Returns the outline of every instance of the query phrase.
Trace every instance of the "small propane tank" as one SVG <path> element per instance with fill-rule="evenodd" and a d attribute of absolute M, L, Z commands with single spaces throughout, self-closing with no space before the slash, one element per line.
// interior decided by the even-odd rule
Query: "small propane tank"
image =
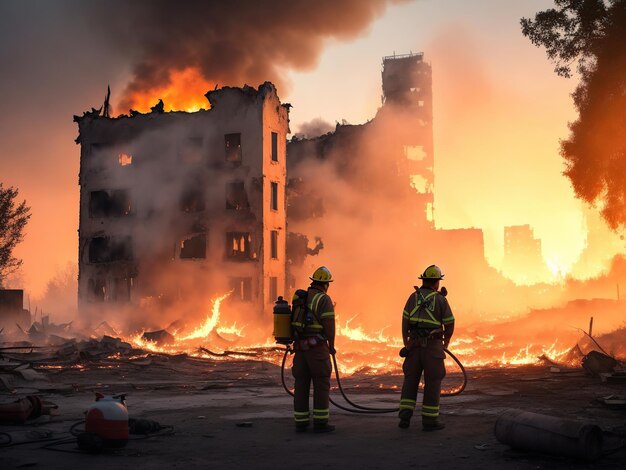
<path fill-rule="evenodd" d="M 273 308 L 274 328 L 273 334 L 277 343 L 284 344 L 290 344 L 293 340 L 291 326 L 291 309 L 288 302 L 284 300 L 282 296 L 279 296 Z"/>
<path fill-rule="evenodd" d="M 88 408 L 85 421 L 85 432 L 97 435 L 103 442 L 105 447 L 124 447 L 128 441 L 129 435 L 129 430 L 128 411 L 125 403 L 125 399 L 124 395 L 118 396 L 107 396 L 97 393 L 95 402 Z"/>

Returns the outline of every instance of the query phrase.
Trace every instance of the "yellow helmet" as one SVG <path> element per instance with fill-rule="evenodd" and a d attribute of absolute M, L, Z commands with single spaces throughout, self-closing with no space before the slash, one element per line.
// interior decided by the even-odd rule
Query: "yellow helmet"
<path fill-rule="evenodd" d="M 419 279 L 428 279 L 439 280 L 444 278 L 444 275 L 439 267 L 435 265 L 430 265 L 432 266 L 427 267 L 423 274 L 419 276 Z"/>
<path fill-rule="evenodd" d="M 316 270 L 310 278 L 312 281 L 321 282 L 333 282 L 332 275 L 328 268 L 324 266 L 322 266 L 316 269 Z"/>

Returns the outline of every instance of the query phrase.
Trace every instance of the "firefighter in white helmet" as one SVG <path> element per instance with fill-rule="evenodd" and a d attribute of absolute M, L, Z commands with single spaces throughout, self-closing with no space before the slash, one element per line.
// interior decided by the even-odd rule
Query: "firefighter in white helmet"
<path fill-rule="evenodd" d="M 419 384 L 422 373 L 424 373 L 424 392 L 421 410 L 423 431 L 433 431 L 443 429 L 444 425 L 439 421 L 439 407 L 441 383 L 446 374 L 444 362 L 446 349 L 454 332 L 454 316 L 446 298 L 447 291 L 443 288 L 439 291 L 440 280 L 445 276 L 437 265 L 430 265 L 419 278 L 423 281 L 421 287 L 415 286 L 404 307 L 402 323 L 402 331 L 404 347 L 401 356 L 405 357 L 403 366 L 404 378 L 399 410 L 399 428 L 408 428 L 415 408 Z"/>
<path fill-rule="evenodd" d="M 309 391 L 312 380 L 314 389 L 313 402 L 313 432 L 331 432 L 336 428 L 329 424 L 329 402 L 330 380 L 332 368 L 329 354 L 335 354 L 334 342 L 335 338 L 335 316 L 333 303 L 327 292 L 330 284 L 333 280 L 332 275 L 326 266 L 322 266 L 317 269 L 310 278 L 312 282 L 306 293 L 306 310 L 310 319 L 303 324 L 293 325 L 301 328 L 301 333 L 294 343 L 295 352 L 292 371 L 295 380 L 294 403 L 294 415 L 296 431 L 301 432 L 306 430 L 310 423 L 309 400 Z M 294 295 L 294 304 L 298 300 Z"/>

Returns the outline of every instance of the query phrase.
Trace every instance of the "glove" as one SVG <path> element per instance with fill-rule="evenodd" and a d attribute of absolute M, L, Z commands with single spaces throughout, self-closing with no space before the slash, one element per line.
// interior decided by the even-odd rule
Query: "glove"
<path fill-rule="evenodd" d="M 329 345 L 329 350 L 331 355 L 335 355 L 336 353 L 336 349 L 334 347 L 330 347 Z"/>
<path fill-rule="evenodd" d="M 444 296 L 445 297 L 446 297 L 448 292 L 445 286 L 442 286 L 440 290 L 440 294 Z"/>

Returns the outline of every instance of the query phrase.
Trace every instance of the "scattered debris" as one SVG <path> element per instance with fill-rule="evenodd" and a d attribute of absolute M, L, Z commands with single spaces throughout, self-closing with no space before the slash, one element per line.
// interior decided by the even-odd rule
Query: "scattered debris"
<path fill-rule="evenodd" d="M 626 397 L 617 395 L 609 395 L 609 396 L 598 398 L 597 401 L 605 405 L 610 409 L 619 410 L 626 410 Z"/>
<path fill-rule="evenodd" d="M 602 382 L 624 384 L 626 384 L 626 372 L 623 372 L 619 372 L 607 373 L 599 373 Z"/>
<path fill-rule="evenodd" d="M 615 359 L 603 353 L 594 350 L 585 355 L 582 361 L 582 367 L 588 372 L 593 375 L 598 376 L 603 373 L 612 373 L 619 362 Z"/>

